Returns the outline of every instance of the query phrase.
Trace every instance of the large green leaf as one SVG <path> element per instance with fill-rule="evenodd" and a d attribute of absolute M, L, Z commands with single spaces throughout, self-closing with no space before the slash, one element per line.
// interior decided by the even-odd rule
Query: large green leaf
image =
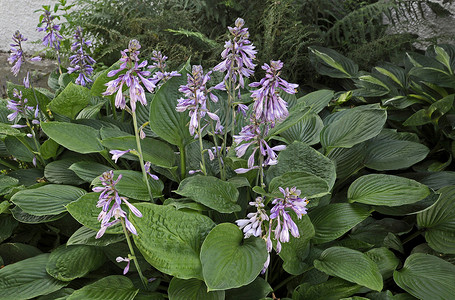
<path fill-rule="evenodd" d="M 104 300 L 108 299 L 123 300 L 130 300 L 134 299 L 139 290 L 135 288 L 131 280 L 124 276 L 112 275 L 101 279 L 91 284 L 85 286 L 80 289 L 75 291 L 73 294 L 66 298 L 68 300 Z"/>
<path fill-rule="evenodd" d="M 16 206 L 10 210 L 14 218 L 18 221 L 22 223 L 31 224 L 36 224 L 50 222 L 55 221 L 61 218 L 66 215 L 66 212 L 56 215 L 49 215 L 37 216 L 29 214 L 23 211 L 19 206 Z"/>
<path fill-rule="evenodd" d="M 290 145 L 278 155 L 278 164 L 271 166 L 267 172 L 267 179 L 269 183 L 273 178 L 284 174 L 288 172 L 305 172 L 310 173 L 323 179 L 328 183 L 329 189 L 333 187 L 336 177 L 335 167 L 333 162 L 313 148 L 301 142 L 295 142 Z"/>
<path fill-rule="evenodd" d="M 397 206 L 414 203 L 424 199 L 431 194 L 428 187 L 413 180 L 402 177 L 392 175 L 380 174 L 371 174 L 369 175 L 364 175 L 353 182 L 348 189 L 348 201 L 374 205 Z"/>
<path fill-rule="evenodd" d="M 7 176 L 3 174 L 1 175 L 0 176 L 0 195 L 3 195 L 9 193 L 13 187 L 17 186 L 19 184 L 19 180 L 15 178 Z"/>
<path fill-rule="evenodd" d="M 141 172 L 129 170 L 114 170 L 114 178 L 118 178 L 121 173 L 122 177 L 121 180 L 116 184 L 116 188 L 118 192 L 122 195 L 133 199 L 150 201 L 150 197 L 148 191 L 146 183 L 143 180 L 143 176 Z M 163 181 L 159 180 L 154 180 L 148 177 L 149 184 L 151 188 L 152 194 L 155 197 L 161 196 L 161 193 L 164 187 Z M 100 178 L 96 177 L 92 182 L 92 186 L 102 186 Z"/>
<path fill-rule="evenodd" d="M 375 105 L 370 105 L 366 106 L 360 106 L 337 113 L 332 117 L 334 121 L 324 127 L 321 132 L 321 143 L 324 148 L 328 150 L 338 147 L 349 148 L 357 144 L 370 139 L 378 135 L 381 131 L 387 118 L 387 114 L 385 110 Z M 340 116 L 336 116 L 338 113 Z"/>
<path fill-rule="evenodd" d="M 174 207 L 144 203 L 134 205 L 142 212 L 143 217 L 141 218 L 131 215 L 130 219 L 137 229 L 138 235 L 134 237 L 135 244 L 149 263 L 160 271 L 177 277 L 183 279 L 195 278 L 202 279 L 202 267 L 199 254 L 203 240 L 215 225 L 211 219 L 201 214 L 178 211 Z"/>
<path fill-rule="evenodd" d="M 99 139 L 99 131 L 89 126 L 71 123 L 55 122 L 47 122 L 41 124 L 43 130 L 48 136 L 59 144 L 70 150 L 81 153 L 96 153 L 101 152 L 104 148 Z"/>
<path fill-rule="evenodd" d="M 10 237 L 14 229 L 17 227 L 18 223 L 11 215 L 4 214 L 0 214 L 0 243 L 2 243 L 2 242 Z"/>
<path fill-rule="evenodd" d="M 69 246 L 63 245 L 52 252 L 47 263 L 46 268 L 47 273 L 58 280 L 65 281 L 70 281 L 84 276 L 100 267 L 104 262 L 105 258 L 101 248 L 84 245 L 79 245 Z"/>
<path fill-rule="evenodd" d="M 173 149 L 166 143 L 155 139 L 150 138 L 146 138 L 141 140 L 141 146 L 144 160 L 149 162 L 160 167 L 168 168 L 172 168 L 176 165 L 175 161 L 175 157 Z M 135 136 L 124 136 L 122 137 L 115 137 L 104 139 L 102 140 L 102 144 L 107 148 L 117 150 L 122 150 L 137 149 L 136 140 Z"/>
<path fill-rule="evenodd" d="M 13 136 L 25 136 L 25 133 L 23 133 L 18 129 L 12 128 L 11 125 L 2 123 L 0 123 L 0 134 L 8 135 Z"/>
<path fill-rule="evenodd" d="M 305 300 L 309 299 L 314 300 L 338 300 L 341 298 L 350 296 L 354 294 L 360 290 L 361 286 L 335 277 L 325 282 L 318 284 L 304 283 L 298 286 L 295 290 L 293 294 L 293 300 Z"/>
<path fill-rule="evenodd" d="M 383 287 L 383 279 L 375 262 L 373 261 L 366 255 L 361 252 L 351 249 L 343 247 L 332 247 L 325 250 L 318 259 L 314 261 L 314 267 L 332 276 L 339 277 L 343 279 L 369 288 L 373 290 L 381 291 Z"/>
<path fill-rule="evenodd" d="M 86 182 L 91 182 L 97 177 L 101 175 L 105 172 L 110 170 L 113 168 L 102 164 L 90 161 L 81 161 L 79 162 L 73 163 L 68 169 L 72 170 L 78 177 L 82 179 Z"/>
<path fill-rule="evenodd" d="M 24 211 L 35 216 L 56 215 L 66 211 L 65 205 L 69 204 L 71 202 L 76 200 L 87 192 L 83 189 L 72 186 L 66 185 L 49 184 L 33 189 L 18 191 L 11 199 L 11 201 L 20 207 Z"/>
<path fill-rule="evenodd" d="M 0 269 L 0 299 L 5 300 L 15 300 L 28 299 L 47 294 L 58 290 L 67 284 L 66 283 L 55 279 L 46 273 L 46 265 L 49 258 L 49 254 L 43 254 L 23 260 Z"/>
<path fill-rule="evenodd" d="M 350 59 L 340 54 L 334 50 L 326 48 L 319 46 L 313 46 L 309 48 L 311 54 L 310 58 L 317 71 L 321 74 L 336 78 L 352 78 L 357 76 L 358 70 L 358 65 L 356 64 Z"/>
<path fill-rule="evenodd" d="M 98 203 L 100 193 L 87 193 L 75 201 L 68 204 L 66 208 L 71 215 L 75 219 L 80 223 L 94 230 L 98 231 L 100 228 L 100 223 L 97 218 L 100 212 L 101 212 L 101 208 L 96 207 L 97 201 Z M 110 233 L 115 234 L 123 233 L 122 227 L 119 223 L 106 229 L 106 233 Z"/>
<path fill-rule="evenodd" d="M 428 148 L 422 144 L 409 141 L 397 140 L 379 140 L 375 139 L 368 142 L 367 147 L 367 154 L 365 160 L 365 166 L 372 169 L 380 171 L 387 170 L 394 170 L 407 168 L 424 159 L 429 152 Z"/>
<path fill-rule="evenodd" d="M 94 230 L 85 226 L 82 226 L 71 235 L 67 242 L 67 246 L 76 245 L 81 245 L 96 246 L 101 247 L 116 243 L 125 240 L 125 235 L 108 234 L 104 234 L 101 238 L 96 238 L 97 231 Z"/>
<path fill-rule="evenodd" d="M 396 216 L 401 216 L 415 214 L 427 210 L 437 202 L 441 194 L 437 194 L 431 191 L 430 195 L 425 198 L 424 199 L 414 203 L 397 206 L 374 206 L 374 210 L 382 214 Z"/>
<path fill-rule="evenodd" d="M 69 169 L 72 164 L 81 159 L 79 158 L 67 158 L 55 161 L 54 161 L 46 165 L 44 171 L 44 175 L 49 182 L 58 184 L 62 184 L 79 185 L 86 182 L 79 177 L 75 172 Z"/>
<path fill-rule="evenodd" d="M 103 92 L 105 92 L 107 88 L 105 84 L 114 79 L 116 78 L 114 77 L 107 77 L 107 75 L 110 71 L 114 70 L 119 69 L 120 65 L 120 62 L 116 62 L 111 66 L 107 69 L 95 75 L 97 75 L 97 76 L 90 90 L 91 94 L 94 96 L 101 97 Z"/>
<path fill-rule="evenodd" d="M 313 242 L 318 244 L 328 242 L 334 240 L 347 232 L 370 215 L 370 210 L 360 205 L 344 203 L 337 203 L 315 208 L 309 212 L 309 216 L 314 227 L 315 231 L 315 235 L 313 239 Z"/>
<path fill-rule="evenodd" d="M 335 162 L 336 168 L 337 178 L 345 178 L 356 173 L 358 171 L 364 167 L 364 161 L 366 154 L 365 143 L 357 144 L 350 148 L 336 148 L 328 154 L 329 158 Z"/>
<path fill-rule="evenodd" d="M 223 213 L 229 213 L 242 210 L 240 206 L 236 204 L 239 193 L 234 184 L 229 182 L 223 181 L 215 177 L 209 176 L 193 176 L 185 179 L 181 182 L 176 193 L 183 196 L 188 197 L 199 203 Z"/>
<path fill-rule="evenodd" d="M 317 114 L 313 113 L 308 113 L 310 114 L 305 114 L 301 120 L 289 128 L 280 133 L 280 136 L 286 140 L 288 144 L 290 144 L 295 141 L 303 142 L 309 145 L 313 145 L 319 143 L 320 139 L 320 133 L 323 127 L 323 123 L 321 119 Z"/>
<path fill-rule="evenodd" d="M 425 300 L 444 299 L 453 299 L 453 295 L 455 295 L 455 266 L 452 264 L 442 259 L 432 255 L 420 253 L 416 253 L 409 256 L 406 260 L 402 269 L 394 272 L 393 277 L 398 286 L 412 295 L 419 299 Z"/>
<path fill-rule="evenodd" d="M 302 192 L 301 196 L 309 199 L 314 198 L 321 197 L 329 193 L 329 187 L 326 181 L 319 177 L 309 173 L 305 172 L 289 172 L 279 176 L 273 178 L 269 185 L 269 191 L 274 192 L 281 195 L 278 188 L 281 187 L 283 188 L 288 187 L 296 187 Z"/>
<path fill-rule="evenodd" d="M 25 88 L 24 85 L 20 85 L 14 84 L 10 82 L 7 82 L 7 90 L 8 96 L 10 99 L 14 99 L 13 94 L 13 90 L 16 89 L 22 92 L 22 99 L 26 98 L 28 101 L 27 105 L 34 106 L 36 106 L 37 102 L 36 99 L 38 100 L 39 106 L 42 109 L 46 107 L 50 101 L 49 97 L 44 94 L 37 89 Z"/>
<path fill-rule="evenodd" d="M 185 280 L 174 277 L 171 281 L 169 287 L 168 292 L 170 300 L 201 300 L 199 299 L 208 300 L 225 300 L 225 291 L 214 291 L 208 292 L 205 284 L 203 281 L 196 279 L 191 279 Z"/>
<path fill-rule="evenodd" d="M 153 132 L 166 141 L 181 148 L 194 139 L 193 138 L 188 131 L 188 124 L 190 119 L 187 111 L 181 113 L 176 111 L 177 100 L 183 95 L 178 90 L 181 85 L 185 85 L 187 82 L 186 69 L 190 67 L 188 62 L 180 71 L 181 77 L 173 77 L 160 87 L 160 88 L 156 93 L 150 105 L 150 126 Z"/>
<path fill-rule="evenodd" d="M 232 289 L 226 291 L 226 300 L 258 300 L 262 299 L 268 295 L 273 290 L 269 284 L 261 277 L 257 277 L 253 282 L 247 285 L 238 288 Z"/>
<path fill-rule="evenodd" d="M 376 248 L 372 249 L 365 253 L 371 260 L 377 264 L 380 272 L 384 280 L 385 280 L 393 276 L 393 271 L 397 268 L 401 261 L 396 257 L 394 253 L 385 247 L 380 248 Z"/>
<path fill-rule="evenodd" d="M 309 253 L 310 239 L 314 236 L 315 232 L 314 228 L 308 216 L 304 216 L 299 220 L 294 213 L 290 213 L 291 217 L 297 225 L 299 231 L 300 237 L 296 238 L 291 235 L 288 243 L 282 243 L 282 248 L 279 254 L 283 261 L 283 269 L 287 272 L 293 275 L 299 275 L 308 269 L 309 266 L 307 262 L 304 261 L 308 254 Z"/>
<path fill-rule="evenodd" d="M 85 107 L 89 104 L 91 96 L 89 89 L 80 85 L 77 85 L 71 82 L 65 88 L 62 92 L 49 103 L 48 107 L 52 112 L 69 117 L 70 119 L 74 119 L 77 114 Z"/>
<path fill-rule="evenodd" d="M 329 102 L 333 99 L 334 95 L 334 92 L 330 90 L 326 90 L 322 89 L 323 90 L 318 90 L 310 93 L 302 97 L 297 99 L 297 104 L 303 103 L 308 107 L 310 107 L 311 111 L 312 111 L 317 114 L 323 110 L 324 108 L 328 106 Z"/>
<path fill-rule="evenodd" d="M 204 280 L 208 286 L 208 290 L 223 290 L 243 286 L 252 282 L 259 274 L 262 269 L 267 258 L 267 252 L 265 243 L 263 239 L 255 237 L 251 237 L 244 240 L 242 231 L 235 225 L 231 223 L 223 223 L 216 226 L 207 236 L 202 246 L 200 256 L 201 258 Z"/>
<path fill-rule="evenodd" d="M 429 246 L 435 250 L 444 253 L 451 254 L 455 254 L 455 186 L 448 186 L 439 190 L 441 196 L 436 204 L 427 210 L 422 212 L 417 215 L 417 222 L 418 226 L 425 229 L 425 238 L 427 241 Z"/>

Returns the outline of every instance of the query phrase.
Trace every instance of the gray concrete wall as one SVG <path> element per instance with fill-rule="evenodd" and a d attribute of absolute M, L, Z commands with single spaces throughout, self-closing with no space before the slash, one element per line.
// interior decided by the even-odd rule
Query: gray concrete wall
<path fill-rule="evenodd" d="M 40 13 L 35 11 L 41 8 L 42 5 L 47 5 L 51 4 L 53 5 L 58 2 L 54 0 L 0 0 L 0 51 L 9 51 L 12 36 L 17 29 L 28 39 L 23 46 L 25 52 L 32 53 L 43 48 L 40 44 L 33 44 L 30 42 L 40 40 L 44 37 L 44 33 L 36 31 L 36 28 L 39 21 Z"/>

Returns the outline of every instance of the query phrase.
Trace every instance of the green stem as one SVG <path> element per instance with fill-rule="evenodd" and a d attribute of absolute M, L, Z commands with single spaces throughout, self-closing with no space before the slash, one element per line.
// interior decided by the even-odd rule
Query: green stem
<path fill-rule="evenodd" d="M 37 153 L 24 139 L 24 137 L 17 137 L 20 142 L 34 155 L 37 155 Z M 40 160 L 42 160 L 41 157 L 38 156 L 38 161 L 41 167 L 44 167 L 45 165 L 45 163 Z"/>
<path fill-rule="evenodd" d="M 135 134 L 137 149 L 139 156 L 139 163 L 140 161 L 141 168 L 143 175 L 143 180 L 145 183 L 147 187 L 149 195 L 150 195 L 151 201 L 153 201 L 153 197 L 150 185 L 147 177 L 147 173 L 145 169 L 140 139 L 139 132 L 137 124 L 137 118 L 135 110 L 133 110 L 132 113 L 134 130 Z"/>
<path fill-rule="evenodd" d="M 43 165 L 47 165 L 46 164 L 42 156 L 41 157 L 40 149 L 40 145 L 36 137 L 36 136 L 35 132 L 28 119 L 27 117 L 26 119 L 26 123 L 30 130 L 36 147 L 38 152 L 37 157 Z"/>
<path fill-rule="evenodd" d="M 143 275 L 140 267 L 138 263 L 137 258 L 134 251 L 133 246 L 130 239 L 129 234 L 126 228 L 125 222 L 123 218 L 120 218 L 122 226 L 130 251 L 132 257 L 138 273 L 144 286 L 145 289 L 146 287 L 148 282 L 146 278 Z"/>
<path fill-rule="evenodd" d="M 224 167 L 222 163 L 221 154 L 221 149 L 218 149 L 218 141 L 213 124 L 213 121 L 211 121 L 211 126 L 213 134 L 213 139 L 216 151 L 216 153 L 218 161 L 221 178 L 223 180 L 225 180 L 226 179 Z"/>
<path fill-rule="evenodd" d="M 265 187 L 264 180 L 264 172 L 263 167 L 264 157 L 260 152 L 259 155 L 259 171 L 260 181 L 260 185 L 263 189 Z"/>
<path fill-rule="evenodd" d="M 198 136 L 200 149 L 202 166 L 202 171 L 204 175 L 207 175 L 206 165 L 205 162 L 204 153 L 204 149 L 202 139 L 202 132 L 200 124 L 200 117 L 198 117 Z"/>
<path fill-rule="evenodd" d="M 424 230 L 420 229 L 421 230 L 418 230 L 409 236 L 404 239 L 402 243 L 403 245 L 410 241 L 418 236 L 423 233 Z"/>
<path fill-rule="evenodd" d="M 180 156 L 180 160 L 181 180 L 185 179 L 186 175 L 186 154 L 185 147 L 183 146 L 179 146 Z"/>
<path fill-rule="evenodd" d="M 274 287 L 273 291 L 275 291 L 275 292 L 280 288 L 291 281 L 298 276 L 296 275 L 292 275 L 294 276 L 291 276 L 287 278 L 281 282 L 276 286 Z"/>

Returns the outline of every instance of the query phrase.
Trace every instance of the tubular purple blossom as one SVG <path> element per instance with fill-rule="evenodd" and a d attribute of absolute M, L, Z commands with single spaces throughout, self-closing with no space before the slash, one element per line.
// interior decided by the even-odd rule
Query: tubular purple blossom
<path fill-rule="evenodd" d="M 169 72 L 165 71 L 166 65 L 167 56 L 165 56 L 159 51 L 153 50 L 151 60 L 154 62 L 147 68 L 152 69 L 159 69 L 154 74 L 150 80 L 155 86 L 161 85 L 165 82 L 172 77 L 181 76 L 181 74 L 180 74 L 176 71 Z"/>
<path fill-rule="evenodd" d="M 43 31 L 47 33 L 43 39 L 43 45 L 47 47 L 53 48 L 58 51 L 60 50 L 60 43 L 63 38 L 59 32 L 62 26 L 54 24 L 54 20 L 56 16 L 51 15 L 51 12 L 47 10 L 44 10 L 44 13 L 41 15 L 42 19 L 40 26 L 44 25 L 44 27 L 37 27 L 37 31 L 41 32 Z"/>
<path fill-rule="evenodd" d="M 247 219 L 242 219 L 235 221 L 237 225 L 241 229 L 243 229 L 244 234 L 245 238 L 252 236 L 258 237 L 262 236 L 262 225 L 264 221 L 268 221 L 269 218 L 264 209 L 263 197 L 257 197 L 254 202 L 249 202 L 249 205 L 255 206 L 257 210 L 256 212 L 252 212 L 247 215 Z"/>
<path fill-rule="evenodd" d="M 93 81 L 88 77 L 93 73 L 93 69 L 92 65 L 96 62 L 93 58 L 88 55 L 84 49 L 84 47 L 90 47 L 92 42 L 87 41 L 83 38 L 82 29 L 80 26 L 78 26 L 73 37 L 75 41 L 72 45 L 71 50 L 76 53 L 70 57 L 70 65 L 71 65 L 68 69 L 68 73 L 78 72 L 79 75 L 74 83 L 84 86 L 88 83 Z"/>
<path fill-rule="evenodd" d="M 20 70 L 21 66 L 26 60 L 23 51 L 22 46 L 22 42 L 27 41 L 27 39 L 17 29 L 12 38 L 14 43 L 10 44 L 11 47 L 11 52 L 10 56 L 8 60 L 10 64 L 14 64 L 11 70 L 14 76 L 17 76 Z M 29 72 L 24 80 L 24 84 L 28 89 L 27 83 L 29 86 Z M 37 61 L 41 60 L 41 57 L 37 56 L 30 59 L 30 61 Z"/>

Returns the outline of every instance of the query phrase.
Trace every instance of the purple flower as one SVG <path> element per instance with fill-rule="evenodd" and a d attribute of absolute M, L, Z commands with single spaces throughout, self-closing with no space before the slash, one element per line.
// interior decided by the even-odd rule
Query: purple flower
<path fill-rule="evenodd" d="M 241 219 L 235 221 L 237 225 L 241 229 L 243 229 L 244 234 L 245 238 L 252 236 L 258 237 L 262 236 L 262 225 L 264 221 L 268 221 L 269 219 L 264 209 L 263 198 L 261 197 L 257 197 L 255 202 L 249 202 L 250 206 L 254 206 L 257 208 L 257 212 L 252 212 L 247 215 L 247 219 Z"/>
<path fill-rule="evenodd" d="M 121 204 L 125 204 L 133 214 L 134 214 L 138 217 L 142 217 L 141 213 L 138 209 L 128 202 L 126 197 L 120 197 L 115 186 L 123 176 L 119 175 L 115 181 L 113 172 L 112 170 L 102 174 L 100 179 L 103 186 L 99 187 L 95 187 L 91 190 L 95 192 L 100 192 L 99 200 L 96 206 L 102 209 L 97 220 L 101 222 L 101 227 L 96 236 L 96 238 L 100 238 L 105 232 L 107 228 L 120 222 L 121 218 L 123 218 L 127 229 L 133 234 L 137 235 L 137 231 L 133 225 L 128 219 L 125 211 L 121 208 Z M 110 220 L 114 217 L 113 221 Z"/>
<path fill-rule="evenodd" d="M 244 88 L 244 77 L 248 78 L 255 73 L 254 72 L 255 65 L 253 61 L 257 52 L 255 48 L 248 39 L 249 35 L 248 28 L 243 28 L 244 24 L 244 19 L 238 18 L 235 22 L 235 27 L 228 27 L 232 37 L 230 40 L 225 42 L 224 50 L 221 54 L 221 56 L 224 60 L 212 69 L 216 71 L 226 72 L 225 79 L 226 81 L 230 79 L 236 84 L 235 89 Z M 225 82 L 223 82 L 216 86 L 216 89 L 226 90 Z"/>
<path fill-rule="evenodd" d="M 124 275 L 129 271 L 130 263 L 131 259 L 128 258 L 118 257 L 116 259 L 117 264 L 118 263 L 123 262 L 127 262 L 127 264 L 125 268 L 124 267 L 123 275 Z"/>
<path fill-rule="evenodd" d="M 122 156 L 125 154 L 130 152 L 131 151 L 130 149 L 128 150 L 123 151 L 119 150 L 112 150 L 108 152 L 113 155 L 112 157 L 112 161 L 113 159 L 116 164 L 117 162 L 117 160 Z"/>
<path fill-rule="evenodd" d="M 153 50 L 151 60 L 154 62 L 147 68 L 152 69 L 159 69 L 154 74 L 150 80 L 156 87 L 160 84 L 162 84 L 172 77 L 181 76 L 177 71 L 167 72 L 165 71 L 166 65 L 167 56 L 165 56 L 159 51 Z"/>
<path fill-rule="evenodd" d="M 151 162 L 146 162 L 144 166 L 144 168 L 146 172 L 151 178 L 155 180 L 159 180 L 158 176 L 157 176 L 153 174 L 152 175 L 150 171 L 151 167 Z"/>
<path fill-rule="evenodd" d="M 207 105 L 208 96 L 214 103 L 218 101 L 217 96 L 211 93 L 211 89 L 206 89 L 206 84 L 210 79 L 211 72 L 209 72 L 204 75 L 202 66 L 198 65 L 192 66 L 192 74 L 187 74 L 188 80 L 187 85 L 181 85 L 179 89 L 180 92 L 184 93 L 185 97 L 178 99 L 178 103 L 176 109 L 179 112 L 183 112 L 189 110 L 190 119 L 189 130 L 191 135 L 197 137 L 196 132 L 199 128 L 201 120 L 207 115 L 211 119 L 216 122 L 215 129 L 215 133 L 221 133 L 223 129 L 219 118 L 216 114 L 209 111 Z"/>
<path fill-rule="evenodd" d="M 44 27 L 39 27 L 36 29 L 40 32 L 44 31 L 44 32 L 48 33 L 43 37 L 43 45 L 47 47 L 53 48 L 58 51 L 60 50 L 60 42 L 63 38 L 59 33 L 61 26 L 54 24 L 54 20 L 57 16 L 52 16 L 50 11 L 44 9 L 44 13 L 40 16 L 42 17 L 42 21 L 40 22 L 40 26 L 44 25 Z"/>
<path fill-rule="evenodd" d="M 26 61 L 22 48 L 22 42 L 27 41 L 27 39 L 19 32 L 21 31 L 16 31 L 12 38 L 14 43 L 10 44 L 11 48 L 11 52 L 10 56 L 8 60 L 10 64 L 14 64 L 11 70 L 14 76 L 17 76 L 20 70 L 22 64 Z M 24 85 L 29 89 L 29 72 L 24 80 Z M 36 61 L 41 60 L 41 57 L 37 56 L 30 59 L 30 61 Z"/>
<path fill-rule="evenodd" d="M 75 41 L 72 45 L 71 50 L 76 53 L 70 57 L 70 65 L 71 65 L 68 69 L 68 73 L 78 72 L 79 74 L 75 82 L 75 83 L 79 85 L 84 86 L 89 82 L 93 81 L 88 77 L 93 73 L 93 69 L 92 65 L 96 62 L 93 58 L 88 55 L 84 49 L 84 47 L 90 47 L 92 42 L 84 40 L 82 33 L 82 28 L 78 26 L 73 37 Z"/>
<path fill-rule="evenodd" d="M 141 82 L 147 90 L 151 93 L 153 92 L 156 86 L 151 80 L 146 78 L 152 73 L 149 71 L 143 71 L 141 70 L 147 66 L 147 61 L 139 62 L 138 54 L 139 56 L 141 46 L 137 40 L 130 40 L 128 49 L 121 51 L 122 57 L 120 60 L 122 63 L 119 69 L 110 71 L 107 75 L 108 77 L 112 77 L 122 71 L 126 70 L 126 73 L 119 75 L 117 79 L 111 81 L 106 84 L 107 88 L 105 92 L 101 95 L 111 95 L 117 92 L 115 99 L 115 106 L 122 109 L 125 109 L 126 103 L 123 93 L 123 86 L 126 85 L 129 89 L 129 95 L 131 108 L 134 112 L 136 108 L 136 102 L 139 101 L 143 106 L 147 105 L 144 88 L 141 86 Z"/>
<path fill-rule="evenodd" d="M 13 93 L 13 97 L 19 100 L 14 100 L 12 99 L 8 100 L 6 107 L 13 112 L 8 115 L 7 117 L 9 121 L 15 121 L 13 120 L 24 118 L 29 119 L 29 117 L 34 111 L 33 116 L 36 118 L 32 120 L 32 124 L 39 124 L 38 117 L 39 110 L 38 109 L 38 105 L 34 107 L 27 105 L 28 99 L 23 97 L 21 92 L 14 88 Z M 26 125 L 15 124 L 11 126 L 14 128 L 19 128 L 28 127 Z"/>
<path fill-rule="evenodd" d="M 279 88 L 289 94 L 295 94 L 298 86 L 297 84 L 291 84 L 279 77 L 283 64 L 281 61 L 271 61 L 270 65 L 266 64 L 262 67 L 266 72 L 266 77 L 257 82 L 251 83 L 249 87 L 258 87 L 258 89 L 252 92 L 251 98 L 252 96 L 255 102 L 253 108 L 256 119 L 265 121 L 270 123 L 273 128 L 276 122 L 281 122 L 289 115 L 287 107 L 287 102 L 282 99 L 279 94 Z"/>

